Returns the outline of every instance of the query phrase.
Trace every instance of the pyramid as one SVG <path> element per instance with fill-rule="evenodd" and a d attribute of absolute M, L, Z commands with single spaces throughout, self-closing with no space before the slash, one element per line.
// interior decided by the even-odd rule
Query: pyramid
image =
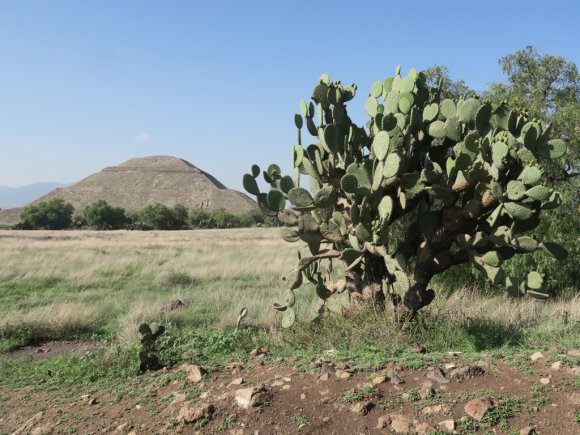
<path fill-rule="evenodd" d="M 213 176 L 201 170 L 185 160 L 169 156 L 150 156 L 152 157 L 134 158 L 120 165 L 106 168 L 68 187 L 56 189 L 34 201 L 34 203 L 60 198 L 74 206 L 76 215 L 82 213 L 86 205 L 101 199 L 116 207 L 123 207 L 127 212 L 138 211 L 149 205 L 159 203 L 171 207 L 177 204 L 183 204 L 187 209 L 200 208 L 209 211 L 222 208 L 231 213 L 244 213 L 255 208 L 257 204 L 245 194 L 227 188 Z M 18 222 L 21 209 L 0 211 L 0 224 L 13 224 Z"/>

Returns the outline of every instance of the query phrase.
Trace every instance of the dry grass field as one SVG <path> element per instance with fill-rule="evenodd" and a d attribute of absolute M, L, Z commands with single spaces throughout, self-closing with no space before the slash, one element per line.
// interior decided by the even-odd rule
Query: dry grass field
<path fill-rule="evenodd" d="M 107 334 L 122 344 L 136 342 L 136 326 L 143 321 L 169 322 L 180 327 L 206 327 L 219 328 L 234 324 L 241 308 L 246 306 L 250 312 L 244 323 L 270 328 L 277 324 L 277 312 L 270 308 L 285 287 L 283 279 L 295 265 L 297 244 L 287 244 L 280 239 L 276 228 L 254 228 L 246 229 L 163 232 L 25 231 L 0 231 L 0 332 L 5 348 L 18 345 L 20 341 L 62 339 Z M 502 295 L 483 297 L 476 289 L 464 289 L 449 296 L 439 296 L 426 313 L 466 324 L 498 324 L 507 331 L 537 331 L 539 337 L 553 337 L 564 323 L 574 325 L 580 321 L 580 299 L 539 301 L 529 298 L 514 300 Z M 311 288 L 306 286 L 298 291 L 298 313 L 306 317 L 305 312 L 315 296 Z M 185 308 L 168 313 L 162 310 L 163 304 L 177 298 L 185 304 Z M 375 331 L 389 328 L 388 314 L 379 314 L 371 329 Z"/>

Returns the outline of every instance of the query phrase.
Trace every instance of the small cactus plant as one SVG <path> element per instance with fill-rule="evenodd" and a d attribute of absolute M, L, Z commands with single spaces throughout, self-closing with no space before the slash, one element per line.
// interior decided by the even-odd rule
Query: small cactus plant
<path fill-rule="evenodd" d="M 471 263 L 495 285 L 504 285 L 510 295 L 544 298 L 541 275 L 535 272 L 520 276 L 506 276 L 501 264 L 515 255 L 540 250 L 557 259 L 564 259 L 568 252 L 559 245 L 538 239 L 531 232 L 539 225 L 541 213 L 559 206 L 561 195 L 542 183 L 542 160 L 562 158 L 567 149 L 565 142 L 551 136 L 551 125 L 529 117 L 524 110 L 473 98 L 442 99 L 438 88 L 428 88 L 424 74 L 413 69 L 403 78 L 398 67 L 395 75 L 373 83 L 364 105 L 369 118 L 365 129 L 355 124 L 348 115 L 346 103 L 354 98 L 357 88 L 354 84 L 346 86 L 323 75 L 313 90 L 311 102 L 300 102 L 301 113 L 294 116 L 298 141 L 293 147 L 293 175 L 282 175 L 279 165 L 271 164 L 263 173 L 256 164 L 243 177 L 243 184 L 265 213 L 277 217 L 284 226 L 281 236 L 288 242 L 304 242 L 312 255 L 299 259 L 285 302 L 274 304 L 274 308 L 283 312 L 282 326 L 289 327 L 295 322 L 294 291 L 306 280 L 314 284 L 319 299 L 314 306 L 316 313 L 340 312 L 358 298 L 367 298 L 382 304 L 387 296 L 394 302 L 396 315 L 411 316 L 434 300 L 435 292 L 428 287 L 433 276 L 461 263 Z M 345 278 L 332 283 L 333 261 L 343 261 Z M 261 193 L 257 179 L 261 172 L 270 189 Z M 302 134 L 304 126 L 313 139 L 304 143 Z M 310 182 L 303 186 L 304 175 Z"/>
<path fill-rule="evenodd" d="M 147 323 L 143 323 L 138 326 L 138 331 L 141 335 L 141 348 L 139 352 L 140 366 L 140 372 L 142 373 L 148 370 L 157 370 L 162 367 L 157 355 L 156 340 L 160 336 L 165 332 L 165 327 L 161 325 L 148 325 Z"/>

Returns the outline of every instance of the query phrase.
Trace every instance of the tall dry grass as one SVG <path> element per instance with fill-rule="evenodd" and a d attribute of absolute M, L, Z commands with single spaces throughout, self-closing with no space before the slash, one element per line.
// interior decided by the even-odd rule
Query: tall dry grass
<path fill-rule="evenodd" d="M 0 337 L 25 329 L 34 338 L 64 338 L 94 332 L 111 334 L 123 342 L 135 341 L 137 325 L 144 321 L 172 322 L 181 326 L 217 326 L 234 325 L 241 307 L 248 307 L 249 315 L 245 322 L 270 327 L 276 324 L 279 316 L 271 307 L 286 285 L 281 279 L 296 266 L 296 245 L 287 244 L 280 239 L 277 229 L 250 229 L 147 232 L 39 231 L 0 231 Z M 564 319 L 572 324 L 580 323 L 580 296 L 564 301 L 554 300 L 540 301 L 529 298 L 511 299 L 502 294 L 484 296 L 475 289 L 463 289 L 448 296 L 438 296 L 427 313 L 439 317 L 450 316 L 461 320 L 464 324 L 488 322 L 513 330 L 534 327 L 547 335 L 559 327 L 555 319 Z M 298 315 L 304 318 L 308 306 L 315 297 L 314 291 L 308 287 L 298 290 Z M 167 313 L 161 311 L 161 305 L 173 299 L 179 299 L 187 305 L 185 309 Z"/>

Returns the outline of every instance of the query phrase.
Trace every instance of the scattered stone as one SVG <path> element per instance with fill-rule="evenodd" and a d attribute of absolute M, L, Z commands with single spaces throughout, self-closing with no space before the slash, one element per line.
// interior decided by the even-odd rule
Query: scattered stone
<path fill-rule="evenodd" d="M 459 380 L 481 376 L 485 375 L 485 370 L 480 366 L 476 365 L 474 366 L 467 366 L 455 369 L 450 371 L 448 375 L 449 378 Z"/>
<path fill-rule="evenodd" d="M 419 389 L 419 394 L 421 398 L 421 399 L 425 399 L 435 394 L 435 390 L 432 382 L 430 381 L 426 381 L 421 384 L 421 385 Z"/>
<path fill-rule="evenodd" d="M 419 435 L 425 435 L 430 434 L 436 432 L 436 430 L 434 427 L 427 423 L 423 422 L 415 425 L 414 432 L 418 434 Z"/>
<path fill-rule="evenodd" d="M 182 365 L 181 368 L 183 370 L 187 373 L 187 378 L 188 380 L 196 383 L 201 381 L 205 375 L 209 374 L 202 366 L 196 365 L 186 364 L 188 365 Z"/>
<path fill-rule="evenodd" d="M 342 369 L 337 369 L 335 373 L 337 379 L 347 379 L 351 377 L 351 373 L 348 372 Z"/>
<path fill-rule="evenodd" d="M 426 352 L 426 348 L 418 343 L 415 342 L 412 346 L 412 351 L 416 353 L 425 354 Z"/>
<path fill-rule="evenodd" d="M 235 399 L 238 405 L 244 408 L 256 407 L 264 404 L 271 400 L 272 395 L 263 384 L 256 387 L 251 387 L 237 390 L 235 394 Z"/>
<path fill-rule="evenodd" d="M 376 386 L 384 383 L 387 381 L 387 377 L 385 376 L 379 376 L 372 379 L 372 385 Z"/>
<path fill-rule="evenodd" d="M 426 376 L 427 378 L 435 381 L 441 384 L 449 383 L 450 382 L 445 376 L 445 374 L 442 369 L 438 367 L 435 367 L 431 370 L 430 370 Z"/>
<path fill-rule="evenodd" d="M 530 426 L 520 429 L 519 434 L 522 435 L 534 435 L 536 432 L 536 430 L 534 426 Z"/>
<path fill-rule="evenodd" d="M 175 406 L 185 402 L 187 398 L 186 393 L 180 392 L 174 394 L 172 402 L 170 403 L 170 407 L 175 407 Z"/>
<path fill-rule="evenodd" d="M 464 407 L 464 410 L 468 416 L 474 419 L 479 422 L 483 417 L 485 413 L 489 410 L 496 409 L 498 402 L 489 397 L 485 397 L 483 398 L 478 398 L 470 400 Z"/>
<path fill-rule="evenodd" d="M 421 412 L 423 415 L 430 414 L 441 413 L 445 413 L 450 410 L 449 409 L 449 405 L 448 405 L 444 403 L 442 404 L 428 406 L 422 409 Z"/>
<path fill-rule="evenodd" d="M 37 425 L 41 422 L 44 416 L 44 412 L 41 411 L 36 414 L 29 419 L 26 423 L 14 432 L 14 435 L 17 435 L 30 432 L 31 428 Z"/>
<path fill-rule="evenodd" d="M 364 402 L 359 402 L 352 407 L 351 411 L 359 415 L 365 415 L 374 407 L 374 403 L 371 401 L 362 401 Z"/>
<path fill-rule="evenodd" d="M 570 402 L 574 405 L 580 406 L 580 393 L 577 393 L 575 392 L 570 395 Z"/>
<path fill-rule="evenodd" d="M 561 369 L 563 365 L 562 361 L 557 361 L 551 364 L 551 369 L 557 371 Z"/>
<path fill-rule="evenodd" d="M 178 299 L 174 299 L 167 302 L 162 305 L 160 309 L 161 312 L 169 312 L 184 308 L 186 306 L 185 305 L 182 301 Z"/>
<path fill-rule="evenodd" d="M 540 359 L 541 359 L 545 358 L 544 354 L 540 352 L 534 352 L 530 357 L 531 360 L 535 362 L 536 361 Z"/>
<path fill-rule="evenodd" d="M 406 382 L 396 374 L 394 374 L 390 376 L 390 380 L 391 384 L 396 385 L 402 384 Z"/>
<path fill-rule="evenodd" d="M 258 357 L 259 358 L 265 357 L 269 353 L 267 348 L 263 347 L 257 347 L 259 348 L 254 348 L 254 349 L 250 351 L 249 356 L 254 358 Z"/>
<path fill-rule="evenodd" d="M 329 374 L 327 373 L 322 373 L 324 374 L 320 375 L 319 380 L 324 381 L 328 381 L 329 379 Z"/>
<path fill-rule="evenodd" d="M 573 350 L 569 350 L 565 353 L 569 356 L 576 357 L 580 357 L 580 349 L 571 349 Z"/>
<path fill-rule="evenodd" d="M 449 420 L 445 420 L 438 423 L 438 426 L 450 432 L 454 431 L 456 427 L 456 423 L 455 420 L 451 419 L 447 419 Z"/>
<path fill-rule="evenodd" d="M 392 420 L 390 416 L 382 416 L 378 418 L 377 423 L 376 429 L 383 429 L 390 425 Z"/>
<path fill-rule="evenodd" d="M 407 434 L 410 432 L 413 425 L 412 421 L 402 415 L 398 414 L 393 416 L 392 415 L 391 425 L 391 429 L 396 433 L 402 433 Z"/>
<path fill-rule="evenodd" d="M 178 415 L 177 419 L 180 423 L 187 424 L 192 424 L 202 419 L 211 419 L 215 411 L 215 407 L 211 404 L 206 404 L 196 405 L 191 401 L 186 401 L 182 406 Z"/>
<path fill-rule="evenodd" d="M 543 385 L 547 385 L 551 383 L 551 379 L 549 377 L 545 377 L 540 379 L 540 383 Z"/>
<path fill-rule="evenodd" d="M 321 374 L 335 375 L 336 369 L 334 363 L 331 363 L 323 362 L 320 367 L 321 367 Z"/>
<path fill-rule="evenodd" d="M 243 377 L 239 377 L 241 378 L 237 378 L 231 381 L 230 385 L 241 385 L 245 383 L 245 379 L 244 381 Z"/>

